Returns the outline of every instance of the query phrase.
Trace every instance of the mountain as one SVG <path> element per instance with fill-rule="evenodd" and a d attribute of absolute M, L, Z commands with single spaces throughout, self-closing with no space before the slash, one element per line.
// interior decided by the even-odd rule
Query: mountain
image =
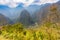
<path fill-rule="evenodd" d="M 10 8 L 6 5 L 0 5 L 0 10 L 3 9 L 5 9 L 3 10 Z"/>
<path fill-rule="evenodd" d="M 42 22 L 47 22 L 48 21 L 54 23 L 58 23 L 60 19 L 60 2 L 56 2 L 58 3 L 48 4 L 44 4 L 44 6 L 40 8 L 41 9 L 33 14 L 34 18 L 33 16 L 34 21 L 38 23 L 39 24 L 44 23 Z"/>
<path fill-rule="evenodd" d="M 60 5 L 60 1 L 59 0 L 56 4 Z"/>
<path fill-rule="evenodd" d="M 41 23 L 43 18 L 45 18 L 47 13 L 49 9 L 48 9 L 51 4 L 47 3 L 48 4 L 45 4 L 37 11 L 33 14 L 33 18 L 34 22 L 36 22 L 40 24 Z"/>
<path fill-rule="evenodd" d="M 20 15 L 22 11 L 23 9 L 24 11 L 24 9 L 28 11 L 31 16 L 33 15 L 31 14 L 35 14 L 33 13 L 39 10 L 41 6 L 37 5 L 31 5 L 27 7 L 23 7 L 24 4 L 20 3 L 16 8 L 11 8 L 6 5 L 0 5 L 0 13 L 1 13 L 15 22 Z"/>
<path fill-rule="evenodd" d="M 9 21 L 9 19 L 14 21 L 12 22 L 17 22 L 27 25 L 33 24 L 37 22 L 39 24 L 43 22 L 47 21 L 51 20 L 49 21 L 55 22 L 59 21 L 59 16 L 60 18 L 59 14 L 60 16 L 60 1 L 56 2 L 58 3 L 52 3 L 54 4 L 48 3 L 40 5 L 36 5 L 34 4 L 33 6 L 33 4 L 27 7 L 23 7 L 24 4 L 20 3 L 16 8 L 9 8 L 8 6 L 4 5 L 0 5 L 0 14 L 1 14 L 7 17 L 8 19 Z M 53 19 L 51 18 L 54 17 Z M 55 7 L 56 7 L 56 8 L 55 9 Z M 51 10 L 52 10 L 52 11 L 51 12 Z M 53 11 L 54 10 L 56 11 Z M 55 15 L 55 13 L 56 13 L 56 14 Z M 52 14 L 52 15 L 51 16 L 51 14 Z"/>
<path fill-rule="evenodd" d="M 0 13 L 1 13 L 7 17 L 8 17 L 12 20 L 15 20 L 20 14 L 23 8 L 24 7 L 20 4 L 15 8 L 11 8 L 5 5 L 0 5 Z"/>
<path fill-rule="evenodd" d="M 10 17 L 9 8 L 9 7 L 5 5 L 0 5 L 0 15 L 2 13 L 4 15 L 8 17 L 9 15 Z"/>
<path fill-rule="evenodd" d="M 0 26 L 10 24 L 14 23 L 10 20 L 10 19 L 5 16 L 1 14 L 0 15 Z"/>
<path fill-rule="evenodd" d="M 37 5 L 31 5 L 25 8 L 30 14 L 31 16 L 33 14 L 41 8 L 43 6 Z"/>
<path fill-rule="evenodd" d="M 25 25 L 29 25 L 34 23 L 33 22 L 29 12 L 28 11 L 24 9 L 21 13 L 17 21 Z"/>
<path fill-rule="evenodd" d="M 18 18 L 19 17 L 21 13 L 24 8 L 22 3 L 21 3 L 15 8 L 14 9 L 14 13 L 11 15 L 14 15 L 14 19 Z"/>

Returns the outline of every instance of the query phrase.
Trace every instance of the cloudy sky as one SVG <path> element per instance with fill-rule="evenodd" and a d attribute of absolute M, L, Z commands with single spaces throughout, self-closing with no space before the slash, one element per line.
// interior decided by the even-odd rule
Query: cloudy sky
<path fill-rule="evenodd" d="M 23 3 L 25 7 L 26 7 L 32 4 L 36 4 L 39 5 L 47 3 L 54 3 L 58 1 L 59 0 L 0 0 L 0 5 L 7 5 L 12 8 L 19 6 L 18 5 L 18 4 Z"/>

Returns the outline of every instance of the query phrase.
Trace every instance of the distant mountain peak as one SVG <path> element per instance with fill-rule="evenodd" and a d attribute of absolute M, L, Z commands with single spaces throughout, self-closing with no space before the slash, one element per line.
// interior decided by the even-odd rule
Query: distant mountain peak
<path fill-rule="evenodd" d="M 0 5 L 0 9 L 4 9 L 9 8 L 7 5 Z"/>

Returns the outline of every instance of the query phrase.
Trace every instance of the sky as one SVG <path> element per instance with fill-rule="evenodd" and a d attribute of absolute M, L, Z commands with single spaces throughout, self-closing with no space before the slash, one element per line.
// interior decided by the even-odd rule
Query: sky
<path fill-rule="evenodd" d="M 54 3 L 58 1 L 59 0 L 0 0 L 0 5 L 7 5 L 12 8 L 18 7 L 17 6 L 21 3 L 25 4 L 22 6 L 26 7 L 32 4 L 41 5 L 41 4 L 50 3 Z"/>

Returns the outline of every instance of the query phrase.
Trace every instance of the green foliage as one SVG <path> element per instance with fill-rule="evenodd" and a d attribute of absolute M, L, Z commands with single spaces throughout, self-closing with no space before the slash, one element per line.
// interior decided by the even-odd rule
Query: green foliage
<path fill-rule="evenodd" d="M 8 40 L 60 40 L 60 29 L 57 29 L 57 27 L 60 28 L 58 24 L 56 27 L 53 27 L 51 26 L 55 24 L 53 24 L 48 22 L 40 26 L 38 24 L 38 27 L 33 29 L 34 28 L 28 28 L 30 29 L 26 28 L 25 27 L 25 26 L 19 23 L 18 23 L 11 25 L 7 25 L 2 27 L 2 30 L 0 30 L 0 35 L 2 35 L 4 40 L 7 39 Z M 48 28 L 48 26 L 49 26 L 49 27 Z M 6 39 L 4 39 L 4 38 L 5 38 Z M 2 40 L 2 39 L 1 38 L 1 40 Z"/>

